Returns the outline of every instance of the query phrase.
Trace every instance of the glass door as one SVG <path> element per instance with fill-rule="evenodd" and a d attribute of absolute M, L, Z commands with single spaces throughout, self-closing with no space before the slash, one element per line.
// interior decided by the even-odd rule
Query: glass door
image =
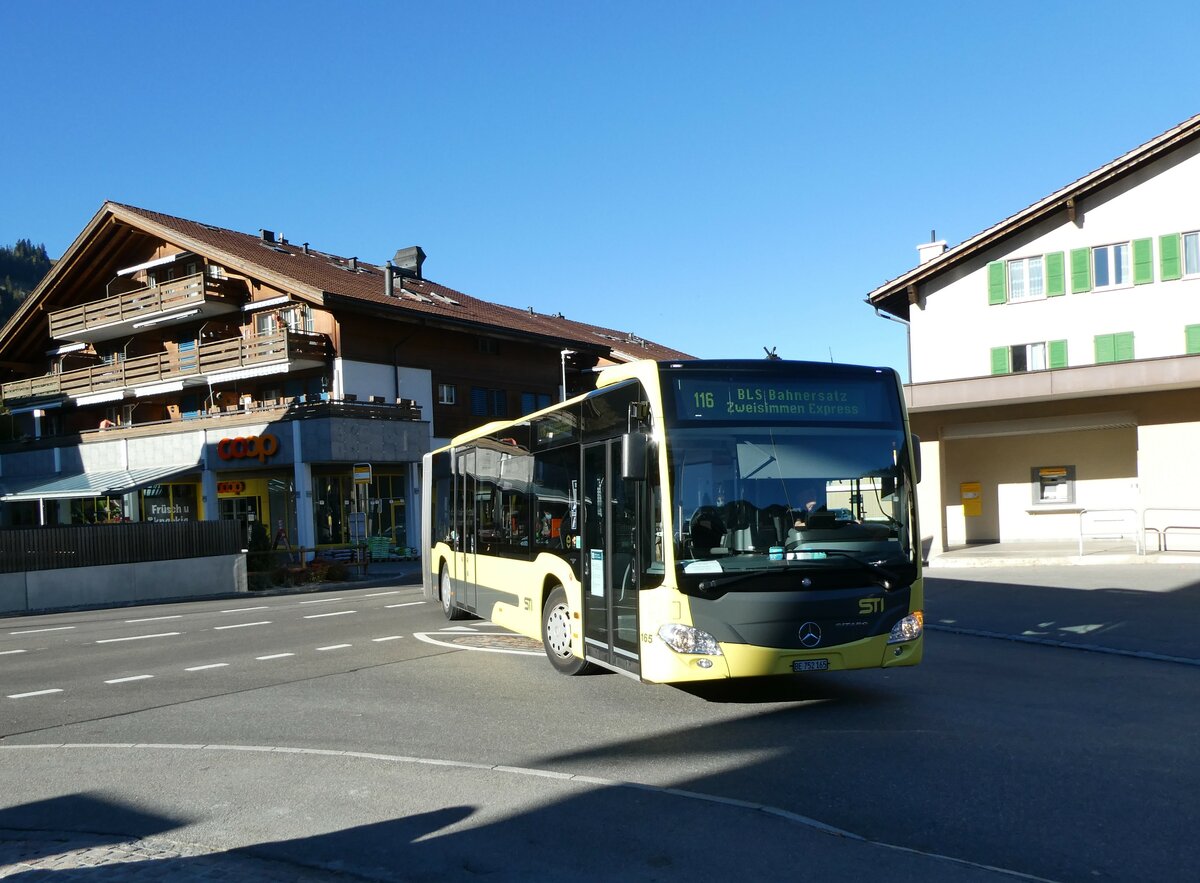
<path fill-rule="evenodd" d="M 609 440 L 585 447 L 583 455 L 583 512 L 582 553 L 584 572 L 584 631 L 586 656 L 634 673 L 640 673 L 637 612 L 640 568 L 636 543 L 637 531 L 636 483 L 621 478 L 621 452 L 619 440 Z"/>
<path fill-rule="evenodd" d="M 260 500 L 256 495 L 247 497 L 225 498 L 219 500 L 219 512 L 221 520 L 234 520 L 238 522 L 240 534 L 249 548 L 251 538 L 251 531 L 254 524 L 260 520 Z"/>

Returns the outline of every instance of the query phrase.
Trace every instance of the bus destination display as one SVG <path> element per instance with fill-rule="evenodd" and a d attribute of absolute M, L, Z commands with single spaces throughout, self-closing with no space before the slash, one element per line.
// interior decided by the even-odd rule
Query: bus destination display
<path fill-rule="evenodd" d="M 681 420 L 747 421 L 778 420 L 789 422 L 873 422 L 894 417 L 895 409 L 888 396 L 889 391 L 894 394 L 894 385 L 880 377 L 878 382 L 842 378 L 796 380 L 768 377 L 746 378 L 710 377 L 680 377 L 675 379 L 677 416 Z"/>

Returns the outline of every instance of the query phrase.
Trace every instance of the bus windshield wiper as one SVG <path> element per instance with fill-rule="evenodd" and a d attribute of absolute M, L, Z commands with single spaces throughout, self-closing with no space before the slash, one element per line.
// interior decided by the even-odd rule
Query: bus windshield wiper
<path fill-rule="evenodd" d="M 850 560 L 873 575 L 877 584 L 886 591 L 890 591 L 903 581 L 894 573 L 880 564 L 866 561 L 849 552 L 840 549 L 818 548 L 804 548 L 801 552 L 837 556 Z"/>

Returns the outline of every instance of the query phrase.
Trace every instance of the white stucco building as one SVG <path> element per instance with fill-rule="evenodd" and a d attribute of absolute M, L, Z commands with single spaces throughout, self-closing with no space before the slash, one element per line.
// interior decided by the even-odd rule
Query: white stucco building
<path fill-rule="evenodd" d="M 1200 470 L 1193 459 L 1200 446 L 1200 114 L 950 249 L 942 242 L 918 246 L 921 264 L 869 294 L 868 303 L 909 323 L 911 380 L 906 389 L 914 430 L 922 439 L 921 528 L 931 555 L 967 543 L 1078 539 L 1080 532 L 1124 534 L 1161 547 L 1165 527 L 1170 549 L 1200 548 Z"/>

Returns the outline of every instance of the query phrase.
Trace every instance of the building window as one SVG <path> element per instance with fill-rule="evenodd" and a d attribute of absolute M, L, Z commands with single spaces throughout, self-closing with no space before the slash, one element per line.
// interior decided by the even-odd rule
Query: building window
<path fill-rule="evenodd" d="M 506 417 L 508 412 L 507 405 L 507 391 L 473 387 L 471 391 L 471 413 L 475 416 L 485 416 Z"/>
<path fill-rule="evenodd" d="M 1132 331 L 1112 334 L 1096 335 L 1094 339 L 1095 349 L 1095 360 L 1097 364 L 1132 360 L 1134 356 L 1134 336 Z"/>
<path fill-rule="evenodd" d="M 1185 327 L 1185 352 L 1188 354 L 1200 354 L 1200 325 L 1190 325 Z"/>
<path fill-rule="evenodd" d="M 521 414 L 528 414 L 533 412 L 550 406 L 551 402 L 550 394 L 540 393 L 523 392 L 521 395 Z"/>
<path fill-rule="evenodd" d="M 478 352 L 485 354 L 494 355 L 498 354 L 498 342 L 495 338 L 478 337 L 477 342 Z"/>
<path fill-rule="evenodd" d="M 1194 232 L 1183 235 L 1183 249 L 1184 265 L 1183 270 L 1185 275 L 1200 275 L 1200 232 Z"/>
<path fill-rule="evenodd" d="M 1043 261 L 1042 256 L 1008 261 L 1009 302 L 1016 302 L 1045 298 L 1045 278 Z"/>
<path fill-rule="evenodd" d="M 1129 242 L 1093 248 L 1093 288 L 1099 289 L 1130 285 L 1133 281 L 1131 269 L 1131 251 Z"/>
<path fill-rule="evenodd" d="M 440 383 L 438 386 L 438 403 L 445 405 L 452 405 L 456 404 L 456 386 L 452 384 Z"/>
<path fill-rule="evenodd" d="M 1051 341 L 992 348 L 991 354 L 991 374 L 1020 373 L 1050 369 L 1065 368 L 1068 364 L 1066 340 Z"/>
<path fill-rule="evenodd" d="M 1033 467 L 1031 471 L 1033 501 L 1034 505 L 1057 505 L 1075 503 L 1075 466 L 1054 466 L 1052 467 Z"/>

